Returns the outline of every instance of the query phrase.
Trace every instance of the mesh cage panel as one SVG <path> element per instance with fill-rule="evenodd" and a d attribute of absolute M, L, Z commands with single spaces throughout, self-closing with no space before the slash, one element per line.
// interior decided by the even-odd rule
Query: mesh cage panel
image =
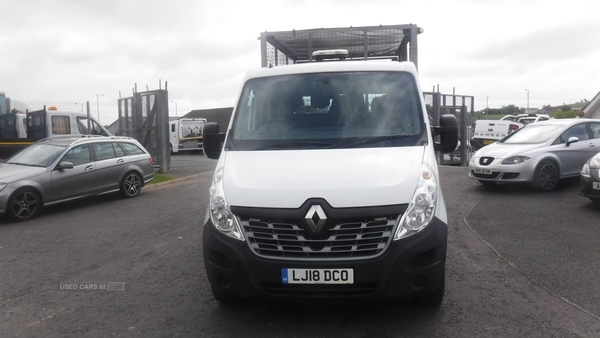
<path fill-rule="evenodd" d="M 262 33 L 260 38 L 266 40 L 266 50 L 263 50 L 263 66 L 275 66 L 312 61 L 314 51 L 343 49 L 348 51 L 348 60 L 393 59 L 403 61 L 408 61 L 408 52 L 411 40 L 411 32 L 420 30 L 414 25 L 402 25 L 400 26 L 389 26 L 308 30 L 298 31 L 294 30 L 290 31 L 269 33 Z"/>

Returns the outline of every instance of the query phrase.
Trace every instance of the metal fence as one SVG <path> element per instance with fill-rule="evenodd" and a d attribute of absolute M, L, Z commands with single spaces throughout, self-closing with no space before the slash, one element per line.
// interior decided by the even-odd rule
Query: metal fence
<path fill-rule="evenodd" d="M 475 121 L 474 106 L 474 97 L 470 96 L 451 94 L 442 94 L 438 92 L 425 92 L 424 95 L 426 106 L 432 122 L 437 126 L 440 116 L 444 114 L 452 114 L 457 117 L 459 128 L 459 144 L 457 149 L 453 153 L 438 156 L 438 163 L 446 165 L 452 165 L 467 166 L 473 151 L 470 146 L 470 140 L 472 132 L 471 127 Z"/>
<path fill-rule="evenodd" d="M 168 146 L 169 142 L 168 117 L 168 91 L 160 89 L 158 90 L 143 92 L 135 92 L 132 97 L 124 98 L 118 100 L 119 113 L 118 126 L 118 135 L 132 137 L 136 139 L 149 151 L 156 166 L 159 166 L 159 172 L 166 172 L 170 167 L 170 152 Z"/>

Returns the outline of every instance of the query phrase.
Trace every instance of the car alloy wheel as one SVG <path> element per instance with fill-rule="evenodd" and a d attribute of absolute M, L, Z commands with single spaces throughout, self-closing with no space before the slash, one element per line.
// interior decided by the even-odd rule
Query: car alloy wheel
<path fill-rule="evenodd" d="M 126 174 L 121 184 L 121 193 L 124 197 L 129 198 L 137 196 L 140 192 L 142 187 L 142 180 L 138 173 L 131 172 Z"/>
<path fill-rule="evenodd" d="M 549 160 L 544 160 L 537 166 L 536 172 L 534 176 L 534 180 L 533 184 L 536 189 L 542 191 L 550 191 L 554 189 L 558 185 L 559 179 L 559 170 L 558 166 L 555 161 Z"/>
<path fill-rule="evenodd" d="M 41 208 L 41 200 L 36 192 L 32 189 L 26 188 L 27 189 L 18 190 L 11 198 L 8 205 L 9 205 L 8 213 L 10 218 L 16 221 L 25 221 L 35 217 Z"/>

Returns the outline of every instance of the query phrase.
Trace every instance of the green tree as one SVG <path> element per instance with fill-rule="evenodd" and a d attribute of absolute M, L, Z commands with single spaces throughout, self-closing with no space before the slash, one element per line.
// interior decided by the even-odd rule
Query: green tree
<path fill-rule="evenodd" d="M 554 118 L 560 119 L 569 118 L 573 118 L 577 116 L 577 114 L 576 112 L 569 109 L 570 110 L 566 110 L 558 109 L 553 115 Z"/>
<path fill-rule="evenodd" d="M 502 108 L 503 112 L 502 113 L 506 115 L 516 115 L 520 113 L 520 108 L 516 106 L 511 104 L 512 105 L 504 106 Z"/>
<path fill-rule="evenodd" d="M 559 107 L 558 106 L 559 110 L 565 111 L 563 112 L 571 111 L 572 109 L 572 107 L 568 105 L 563 105 Z"/>

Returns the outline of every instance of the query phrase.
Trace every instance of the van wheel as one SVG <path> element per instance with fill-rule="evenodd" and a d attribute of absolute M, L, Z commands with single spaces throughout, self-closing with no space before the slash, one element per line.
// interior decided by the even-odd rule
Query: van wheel
<path fill-rule="evenodd" d="M 128 198 L 136 197 L 140 193 L 142 186 L 142 180 L 139 174 L 134 172 L 130 172 L 126 174 L 121 183 L 120 192 L 123 197 Z"/>
<path fill-rule="evenodd" d="M 556 162 L 552 160 L 547 159 L 540 162 L 536 168 L 532 184 L 533 188 L 539 191 L 550 191 L 556 188 L 559 182 L 559 168 Z"/>
<path fill-rule="evenodd" d="M 439 306 L 442 302 L 444 297 L 445 289 L 445 275 L 444 278 L 440 286 L 432 293 L 423 296 L 418 299 L 418 303 L 423 306 L 434 307 L 435 307 Z"/>
<path fill-rule="evenodd" d="M 23 188 L 14 193 L 10 198 L 8 204 L 8 209 L 7 211 L 10 218 L 15 221 L 25 221 L 35 217 L 41 209 L 42 203 L 40 196 L 34 189 L 28 188 Z"/>

